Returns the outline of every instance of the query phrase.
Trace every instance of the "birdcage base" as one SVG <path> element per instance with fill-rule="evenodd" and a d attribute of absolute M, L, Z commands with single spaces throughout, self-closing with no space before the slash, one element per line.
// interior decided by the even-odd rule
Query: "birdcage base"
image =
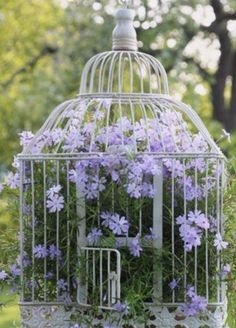
<path fill-rule="evenodd" d="M 179 307 L 155 307 L 152 311 L 153 314 L 150 318 L 149 322 L 145 324 L 129 323 L 129 327 L 136 328 L 148 328 L 152 327 L 163 328 L 199 328 L 203 327 L 216 328 L 225 328 L 227 327 L 225 323 L 227 314 L 226 307 L 226 303 L 222 306 L 217 306 L 208 310 L 208 311 L 201 315 L 194 317 L 184 317 L 183 313 Z M 74 306 L 69 308 L 62 305 L 32 305 L 20 305 L 21 315 L 21 328 L 66 328 L 71 327 L 70 322 L 71 316 L 76 313 L 84 316 L 82 309 Z M 92 323 L 87 326 L 82 326 L 83 328 L 102 327 L 109 326 L 110 323 L 105 321 L 100 315 L 99 318 L 94 318 Z M 124 327 L 121 324 L 119 328 Z M 115 324 L 114 327 L 118 327 Z"/>

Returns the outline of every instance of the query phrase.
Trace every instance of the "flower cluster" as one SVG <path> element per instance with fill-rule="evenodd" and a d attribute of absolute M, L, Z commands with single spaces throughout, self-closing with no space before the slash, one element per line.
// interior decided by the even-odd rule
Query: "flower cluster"
<path fill-rule="evenodd" d="M 206 298 L 203 297 L 196 294 L 194 288 L 195 287 L 189 286 L 186 294 L 188 299 L 188 301 L 184 306 L 183 304 L 182 309 L 185 315 L 188 316 L 194 316 L 200 313 L 205 311 L 207 308 L 207 302 Z"/>
<path fill-rule="evenodd" d="M 60 259 L 61 257 L 61 250 L 59 249 L 54 245 L 53 244 L 48 247 L 48 248 L 44 246 L 39 244 L 40 245 L 36 245 L 33 249 L 33 253 L 35 257 L 35 258 L 40 259 L 47 258 L 45 257 L 49 256 L 51 260 L 58 259 L 56 258 Z"/>
<path fill-rule="evenodd" d="M 176 221 L 178 225 L 180 225 L 179 229 L 180 235 L 182 239 L 184 242 L 184 247 L 187 252 L 191 251 L 193 247 L 199 246 L 201 243 L 201 238 L 204 231 L 204 230 L 209 228 L 210 226 L 207 218 L 201 211 L 195 210 L 194 212 L 190 211 L 187 216 L 180 216 L 176 218 Z"/>
<path fill-rule="evenodd" d="M 60 185 L 58 185 L 50 188 L 47 192 L 47 205 L 46 205 L 49 210 L 50 213 L 60 212 L 64 207 L 64 197 L 59 195 L 59 193 L 62 188 Z"/>
<path fill-rule="evenodd" d="M 114 235 L 119 235 L 117 236 L 123 235 L 127 235 L 129 228 L 129 224 L 126 218 L 123 216 L 120 217 L 120 215 L 116 213 L 113 214 L 108 212 L 103 212 L 101 213 L 102 225 L 106 227 L 107 227 L 112 231 Z"/>

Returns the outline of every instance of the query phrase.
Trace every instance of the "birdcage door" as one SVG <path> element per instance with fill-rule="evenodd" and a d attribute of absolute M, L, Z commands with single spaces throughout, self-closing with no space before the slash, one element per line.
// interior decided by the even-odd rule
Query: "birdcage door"
<path fill-rule="evenodd" d="M 120 300 L 120 277 L 121 273 L 120 256 L 120 252 L 115 249 L 104 248 L 88 247 L 82 247 L 80 255 L 80 266 L 82 269 L 79 275 L 79 281 L 77 298 L 79 305 L 88 306 L 94 305 L 104 309 L 112 309 L 112 306 Z"/>

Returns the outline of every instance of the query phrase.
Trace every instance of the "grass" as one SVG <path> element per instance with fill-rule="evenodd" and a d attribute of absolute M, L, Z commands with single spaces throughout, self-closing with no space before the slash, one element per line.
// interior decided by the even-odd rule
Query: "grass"
<path fill-rule="evenodd" d="M 0 328 L 19 328 L 19 320 L 20 316 L 18 302 L 18 298 L 17 296 L 13 294 L 9 295 L 9 294 L 4 293 L 0 295 L 0 304 L 2 304 L 3 303 L 7 305 L 0 308 Z"/>

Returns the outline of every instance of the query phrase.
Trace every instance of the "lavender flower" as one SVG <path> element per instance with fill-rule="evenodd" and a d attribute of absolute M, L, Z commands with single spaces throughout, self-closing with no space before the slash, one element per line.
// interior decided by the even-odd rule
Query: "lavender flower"
<path fill-rule="evenodd" d="M 35 258 L 42 259 L 40 258 L 45 258 L 48 254 L 48 250 L 46 249 L 47 248 L 41 245 L 38 245 L 33 248 L 33 253 L 35 257 Z"/>
<path fill-rule="evenodd" d="M 218 232 L 215 236 L 214 243 L 214 245 L 219 252 L 221 250 L 227 248 L 228 244 L 228 242 L 223 241 L 222 238 L 221 234 L 219 233 Z"/>
<path fill-rule="evenodd" d="M 32 279 L 27 281 L 26 282 L 26 286 L 30 289 L 32 289 L 34 286 L 34 288 L 38 288 L 38 285 L 36 281 Z"/>
<path fill-rule="evenodd" d="M 128 222 L 124 216 L 120 217 L 118 213 L 117 215 L 116 213 L 112 215 L 111 218 L 109 225 L 109 227 L 115 235 L 123 235 L 128 233 L 129 228 L 129 224 Z"/>
<path fill-rule="evenodd" d="M 137 182 L 132 182 L 127 184 L 127 193 L 132 197 L 137 199 L 141 197 L 142 193 L 142 185 L 140 184 L 135 183 Z"/>
<path fill-rule="evenodd" d="M 114 306 L 115 310 L 116 310 L 121 313 L 125 315 L 127 315 L 129 312 L 129 307 L 127 303 L 125 302 L 126 303 L 117 302 Z"/>
<path fill-rule="evenodd" d="M 210 226 L 209 222 L 206 216 L 200 211 L 195 210 L 194 212 L 190 211 L 187 216 L 180 216 L 176 218 L 176 221 L 178 225 L 180 225 L 179 229 L 180 235 L 182 239 L 184 242 L 184 247 L 186 251 L 191 251 L 193 247 L 195 247 L 201 245 L 201 239 L 203 232 L 202 228 L 203 229 L 208 229 Z"/>
<path fill-rule="evenodd" d="M 102 235 L 102 233 L 100 229 L 95 228 L 94 227 L 88 235 L 87 234 L 87 239 L 90 244 L 95 245 L 96 245 L 99 239 Z"/>
<path fill-rule="evenodd" d="M 201 236 L 200 231 L 199 229 L 188 224 L 182 224 L 179 229 L 180 235 L 184 242 L 184 247 L 186 251 L 191 251 L 193 247 L 198 246 L 201 244 Z"/>
<path fill-rule="evenodd" d="M 5 280 L 8 276 L 8 274 L 3 270 L 1 271 L 0 272 L 0 280 Z"/>
<path fill-rule="evenodd" d="M 142 170 L 144 174 L 157 175 L 159 175 L 161 172 L 160 166 L 156 163 L 158 162 L 153 158 L 153 156 L 148 155 L 144 155 L 142 159 L 143 163 L 141 165 Z"/>
<path fill-rule="evenodd" d="M 143 182 L 142 187 L 142 194 L 144 197 L 148 197 L 153 198 L 154 196 L 154 189 L 153 184 L 145 182 Z"/>
<path fill-rule="evenodd" d="M 57 258 L 61 258 L 61 250 L 56 247 L 56 246 L 52 244 L 53 245 L 50 245 L 48 250 L 49 254 L 49 255 L 52 260 Z"/>
<path fill-rule="evenodd" d="M 52 143 L 55 145 L 61 142 L 62 140 L 63 134 L 63 130 L 61 128 L 57 128 L 53 131 L 52 131 L 51 135 Z"/>
<path fill-rule="evenodd" d="M 84 136 L 81 135 L 77 128 L 73 128 L 68 134 L 65 138 L 65 143 L 63 147 L 64 150 L 70 152 L 74 152 L 72 151 L 78 150 L 82 147 L 84 147 L 84 140 L 85 140 Z"/>
<path fill-rule="evenodd" d="M 15 277 L 20 276 L 21 272 L 21 269 L 15 264 L 9 266 L 10 270 L 11 273 L 13 277 Z"/>
<path fill-rule="evenodd" d="M 31 265 L 31 261 L 28 256 L 28 255 L 24 250 L 22 258 L 22 263 L 23 267 L 27 267 Z M 21 257 L 19 254 L 16 259 L 16 262 L 19 267 L 21 264 Z"/>
<path fill-rule="evenodd" d="M 23 149 L 27 146 L 32 139 L 33 139 L 34 135 L 31 131 L 21 131 L 23 132 L 19 133 L 20 139 L 20 145 L 23 146 Z"/>
<path fill-rule="evenodd" d="M 62 196 L 60 196 L 56 194 L 57 195 L 55 195 L 51 198 L 47 200 L 47 205 L 46 205 L 49 210 L 50 213 L 54 213 L 58 211 L 58 212 L 62 210 L 64 207 L 64 197 Z"/>
<path fill-rule="evenodd" d="M 57 281 L 57 285 L 58 289 L 62 291 L 66 291 L 67 289 L 67 284 L 64 279 L 61 279 Z"/>
<path fill-rule="evenodd" d="M 173 290 L 178 287 L 178 282 L 174 279 L 169 283 L 169 287 Z"/>
<path fill-rule="evenodd" d="M 224 265 L 223 268 L 223 269 L 220 275 L 221 277 L 221 279 L 225 279 L 227 277 L 231 271 L 230 263 L 229 265 L 228 263 Z"/>
<path fill-rule="evenodd" d="M 11 189 L 15 189 L 19 187 L 20 183 L 20 178 L 19 173 L 15 173 L 15 175 L 13 172 L 9 172 L 7 176 L 7 180 L 6 183 Z"/>
<path fill-rule="evenodd" d="M 2 192 L 4 188 L 2 183 L 0 183 L 0 194 Z"/>
<path fill-rule="evenodd" d="M 195 210 L 194 212 L 190 211 L 188 215 L 188 217 L 189 221 L 194 223 L 199 227 L 204 229 L 208 229 L 210 226 L 208 220 L 202 212 L 200 211 Z"/>
<path fill-rule="evenodd" d="M 115 235 L 123 235 L 128 233 L 129 225 L 128 221 L 127 220 L 124 216 L 120 217 L 120 215 L 116 213 L 112 214 L 109 212 L 102 212 L 100 216 L 102 220 L 102 225 L 109 228 Z"/>
<path fill-rule="evenodd" d="M 111 213 L 107 211 L 103 212 L 102 212 L 100 216 L 102 220 L 102 225 L 106 227 L 109 227 L 111 219 Z"/>
<path fill-rule="evenodd" d="M 52 198 L 56 195 L 61 191 L 62 187 L 59 183 L 58 185 L 55 185 L 48 190 L 47 192 L 47 196 L 50 198 Z"/>
<path fill-rule="evenodd" d="M 136 236 L 131 242 L 129 246 L 130 251 L 131 255 L 135 256 L 136 257 L 140 257 L 140 252 L 143 250 L 140 244 L 139 238 L 139 234 L 136 235 Z"/>
<path fill-rule="evenodd" d="M 73 324 L 75 325 L 68 327 L 71 328 L 82 328 L 82 326 L 81 326 L 77 323 Z"/>
<path fill-rule="evenodd" d="M 200 313 L 205 311 L 207 307 L 207 300 L 203 297 L 200 296 L 195 293 L 194 288 L 189 286 L 188 291 L 187 289 L 188 302 L 184 305 L 182 306 L 182 310 L 186 316 L 194 316 Z"/>
<path fill-rule="evenodd" d="M 47 272 L 44 276 L 45 279 L 48 280 L 52 279 L 54 276 L 55 275 L 51 272 Z"/>
<path fill-rule="evenodd" d="M 158 238 L 157 234 L 156 234 L 153 232 L 153 228 L 150 227 L 149 230 L 150 230 L 150 234 L 146 234 L 144 237 L 144 239 L 146 242 L 156 240 Z"/>

